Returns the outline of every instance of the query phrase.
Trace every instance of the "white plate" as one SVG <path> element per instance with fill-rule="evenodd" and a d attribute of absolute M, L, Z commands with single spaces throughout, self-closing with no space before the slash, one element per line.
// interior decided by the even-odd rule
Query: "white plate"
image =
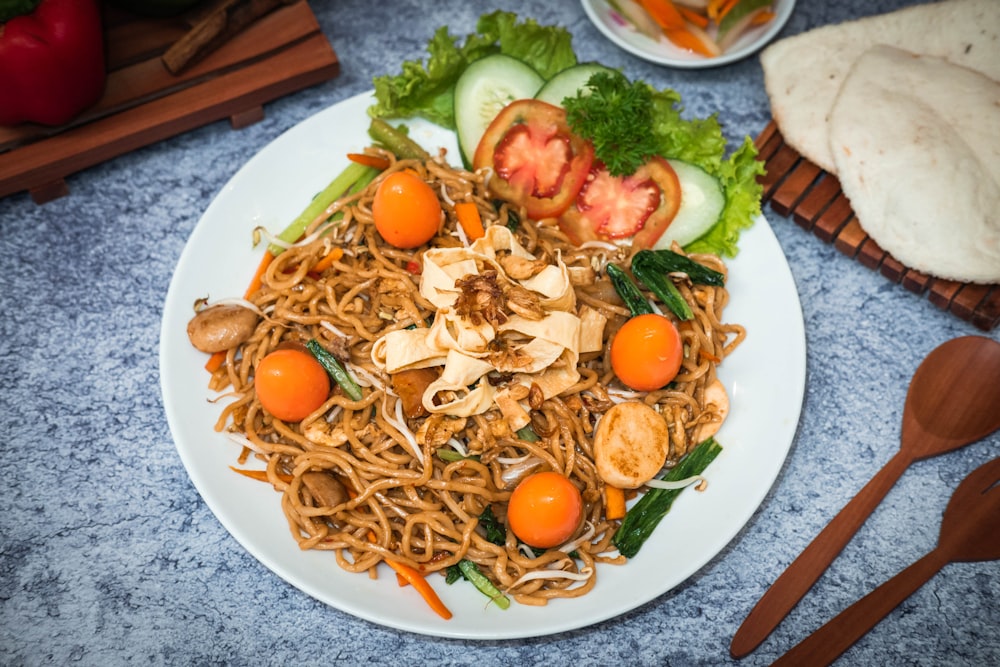
<path fill-rule="evenodd" d="M 714 58 L 707 58 L 677 47 L 666 39 L 655 40 L 637 30 L 627 22 L 604 0 L 581 0 L 585 12 L 602 34 L 622 49 L 651 62 L 678 68 L 704 68 L 720 66 L 743 59 L 760 49 L 774 38 L 786 23 L 793 11 L 795 0 L 774 0 L 775 18 L 766 24 L 747 31 L 723 54 Z"/>
<path fill-rule="evenodd" d="M 289 531 L 276 494 L 269 486 L 233 473 L 227 467 L 235 463 L 239 448 L 212 430 L 221 406 L 210 402 L 203 356 L 189 344 L 185 331 L 196 298 L 216 299 L 242 294 L 263 251 L 251 249 L 251 231 L 258 224 L 279 232 L 346 164 L 345 154 L 366 146 L 370 94 L 363 94 L 326 109 L 286 132 L 251 159 L 218 194 L 196 226 L 179 260 L 165 300 L 160 343 L 161 386 L 167 418 L 180 456 L 196 488 L 222 524 L 259 561 L 300 590 L 336 608 L 378 624 L 429 635 L 481 639 L 515 638 L 542 635 L 578 628 L 627 612 L 682 583 L 725 547 L 751 516 L 777 477 L 795 434 L 803 397 L 805 374 L 805 341 L 801 308 L 789 268 L 768 223 L 762 218 L 741 237 L 739 256 L 730 263 L 731 302 L 726 319 L 744 323 L 750 332 L 744 344 L 719 369 L 731 395 L 732 413 L 717 437 L 725 448 L 708 470 L 709 488 L 704 492 L 685 491 L 639 555 L 625 566 L 600 567 L 596 589 L 579 599 L 557 600 L 542 608 L 516 605 L 505 611 L 493 607 L 467 582 L 446 586 L 442 577 L 430 580 L 455 616 L 448 622 L 437 617 L 411 588 L 400 588 L 386 566 L 378 580 L 341 571 L 330 552 L 301 551 Z M 423 121 L 412 121 L 411 135 L 429 149 L 445 146 L 456 161 L 459 155 L 454 135 Z"/>

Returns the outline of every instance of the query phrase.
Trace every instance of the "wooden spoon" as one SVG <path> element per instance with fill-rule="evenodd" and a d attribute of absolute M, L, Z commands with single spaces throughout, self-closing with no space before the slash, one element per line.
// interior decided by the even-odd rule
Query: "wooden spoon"
<path fill-rule="evenodd" d="M 956 489 L 944 512 L 938 545 L 935 549 L 846 609 L 775 662 L 772 666 L 796 665 L 827 666 L 865 634 L 897 606 L 925 583 L 949 562 L 964 561 L 979 561 L 1000 559 L 1000 458 L 995 458 L 972 472 Z"/>
<path fill-rule="evenodd" d="M 731 656 L 738 658 L 750 653 L 766 638 L 818 579 L 913 461 L 948 452 L 981 439 L 1000 427 L 1000 342 L 980 336 L 967 336 L 950 340 L 934 349 L 918 367 L 910 383 L 903 411 L 900 449 L 840 512 L 778 578 L 758 602 L 735 634 L 730 647 Z"/>

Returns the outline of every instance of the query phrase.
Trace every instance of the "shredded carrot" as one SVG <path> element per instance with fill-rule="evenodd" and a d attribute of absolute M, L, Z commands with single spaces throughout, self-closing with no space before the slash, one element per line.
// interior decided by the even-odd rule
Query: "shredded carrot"
<path fill-rule="evenodd" d="M 414 568 L 405 564 L 387 559 L 384 561 L 397 573 L 397 578 L 401 578 L 414 587 L 436 613 L 446 620 L 452 619 L 452 612 L 447 608 L 421 573 Z M 375 543 L 376 539 L 374 533 L 369 531 L 368 536 L 369 542 Z"/>
<path fill-rule="evenodd" d="M 224 350 L 213 353 L 206 362 L 204 366 L 205 370 L 212 374 L 221 367 L 226 358 L 227 352 Z"/>
<path fill-rule="evenodd" d="M 428 604 L 438 615 L 447 620 L 452 619 L 452 613 L 444 604 L 422 574 L 415 569 L 404 564 L 387 560 L 388 565 L 396 571 L 397 575 L 403 578 L 418 591 Z"/>
<path fill-rule="evenodd" d="M 237 468 L 230 465 L 230 469 L 249 478 L 259 481 L 266 482 L 270 482 L 266 470 L 253 470 Z M 286 474 L 278 473 L 277 476 L 280 481 L 291 484 L 292 476 Z"/>
<path fill-rule="evenodd" d="M 682 6 L 677 6 L 677 9 L 684 19 L 693 24 L 703 29 L 707 28 L 709 24 L 709 19 L 704 15 L 692 9 Z"/>
<path fill-rule="evenodd" d="M 623 518 L 626 513 L 626 509 L 625 494 L 623 489 L 609 485 L 605 485 L 605 515 L 607 520 L 615 520 Z"/>
<path fill-rule="evenodd" d="M 316 273 L 321 273 L 332 266 L 333 263 L 341 259 L 344 253 L 342 247 L 335 247 L 325 256 L 321 259 L 312 267 L 312 271 Z"/>
<path fill-rule="evenodd" d="M 722 360 L 718 356 L 708 352 L 703 349 L 699 349 L 699 357 L 714 363 L 721 363 Z"/>
<path fill-rule="evenodd" d="M 711 20 L 716 21 L 719 19 L 719 14 L 721 6 L 724 5 L 727 0 L 709 0 L 706 10 L 707 15 Z"/>
<path fill-rule="evenodd" d="M 775 12 L 768 10 L 763 10 L 756 13 L 750 21 L 750 25 L 755 26 L 762 25 L 769 22 L 775 18 Z"/>
<path fill-rule="evenodd" d="M 718 51 L 713 49 L 702 39 L 696 34 L 690 30 L 686 29 L 664 31 L 669 40 L 679 47 L 707 57 L 714 57 L 718 55 Z"/>
<path fill-rule="evenodd" d="M 384 170 L 389 167 L 390 163 L 387 159 L 378 156 L 361 153 L 348 153 L 347 158 L 353 162 L 374 168 L 380 170 Z"/>
<path fill-rule="evenodd" d="M 401 574 L 397 573 L 396 572 L 397 583 L 400 587 L 404 587 L 408 585 L 409 585 L 409 583 Z"/>
<path fill-rule="evenodd" d="M 274 258 L 274 254 L 267 250 L 262 257 L 258 266 L 244 295 L 244 299 L 249 299 L 255 292 L 259 290 L 262 284 L 262 279 L 269 265 Z"/>
<path fill-rule="evenodd" d="M 670 30 L 683 29 L 685 24 L 683 18 L 671 0 L 639 0 L 642 7 L 664 31 Z"/>
<path fill-rule="evenodd" d="M 738 4 L 739 0 L 725 0 L 720 6 L 718 15 L 717 20 L 721 22 L 729 12 Z"/>
<path fill-rule="evenodd" d="M 470 241 L 474 241 L 484 236 L 485 232 L 480 214 L 478 208 L 474 202 L 459 202 L 455 204 L 455 211 L 459 222 L 467 237 Z"/>

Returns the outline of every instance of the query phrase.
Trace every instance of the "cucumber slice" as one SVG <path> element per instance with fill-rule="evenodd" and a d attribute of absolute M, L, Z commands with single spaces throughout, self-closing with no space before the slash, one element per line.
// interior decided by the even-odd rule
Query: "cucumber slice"
<path fill-rule="evenodd" d="M 670 249 L 672 241 L 676 241 L 683 247 L 705 234 L 719 219 L 725 205 L 725 196 L 717 179 L 702 169 L 692 164 L 670 158 L 668 161 L 675 171 L 681 186 L 681 202 L 679 210 L 667 229 L 654 245 L 656 249 Z"/>
<path fill-rule="evenodd" d="M 460 149 L 467 164 L 471 164 L 477 145 L 491 122 L 506 105 L 517 99 L 532 99 L 544 82 L 543 77 L 529 65 L 513 57 L 501 54 L 493 54 L 475 61 L 467 67 L 457 80 L 454 93 L 454 112 Z"/>
<path fill-rule="evenodd" d="M 549 81 L 545 83 L 535 95 L 535 99 L 561 107 L 564 98 L 576 96 L 580 90 L 584 89 L 592 75 L 599 72 L 606 72 L 613 75 L 622 75 L 618 71 L 597 63 L 582 63 L 562 70 L 554 75 Z"/>

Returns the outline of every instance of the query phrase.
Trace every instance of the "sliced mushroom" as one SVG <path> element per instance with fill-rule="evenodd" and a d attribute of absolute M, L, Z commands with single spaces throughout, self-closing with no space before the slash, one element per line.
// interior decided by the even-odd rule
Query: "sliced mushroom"
<path fill-rule="evenodd" d="M 322 471 L 309 471 L 302 474 L 302 481 L 318 506 L 327 507 L 334 507 L 347 501 L 349 496 L 343 484 L 332 474 Z"/>
<path fill-rule="evenodd" d="M 595 435 L 593 449 L 597 473 L 608 484 L 621 488 L 637 488 L 654 477 L 664 465 L 669 447 L 669 431 L 665 418 L 643 402 L 629 401 L 614 405 L 600 418 Z"/>
<path fill-rule="evenodd" d="M 248 308 L 237 305 L 224 305 L 220 304 L 203 309 L 190 320 L 187 326 L 187 332 L 192 345 L 199 350 L 208 353 L 221 352 L 235 347 L 248 339 L 253 333 L 259 319 L 258 314 Z"/>
<path fill-rule="evenodd" d="M 705 421 L 699 424 L 693 435 L 693 443 L 699 443 L 716 434 L 727 416 L 729 411 L 729 399 L 724 386 L 720 380 L 716 379 L 705 387 L 704 400 L 706 411 L 712 413 L 711 421 Z"/>

